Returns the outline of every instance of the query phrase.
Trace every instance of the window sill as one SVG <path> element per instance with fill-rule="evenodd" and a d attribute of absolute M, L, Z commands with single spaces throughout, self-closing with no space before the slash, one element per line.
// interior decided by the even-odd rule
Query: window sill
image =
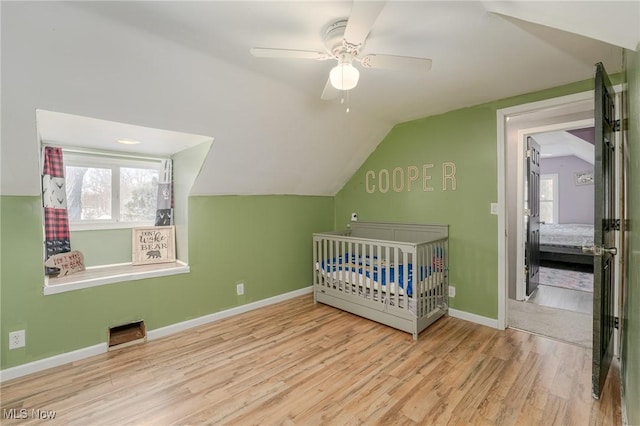
<path fill-rule="evenodd" d="M 116 283 L 143 279 L 147 278 L 167 276 L 186 273 L 190 272 L 189 264 L 179 261 L 169 263 L 142 265 L 131 265 L 131 263 L 89 267 L 84 271 L 67 276 L 58 278 L 45 277 L 44 286 L 44 295 L 51 295 L 76 290 Z"/>

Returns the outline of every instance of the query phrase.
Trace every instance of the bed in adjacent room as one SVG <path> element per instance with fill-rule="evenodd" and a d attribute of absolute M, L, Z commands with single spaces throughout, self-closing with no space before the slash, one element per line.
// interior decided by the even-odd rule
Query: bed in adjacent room
<path fill-rule="evenodd" d="M 591 265 L 593 264 L 593 255 L 582 251 L 582 246 L 593 246 L 594 242 L 594 228 L 592 224 L 540 224 L 540 260 L 567 263 L 573 263 Z"/>
<path fill-rule="evenodd" d="M 410 333 L 417 339 L 419 333 L 448 312 L 448 225 L 417 225 L 370 222 L 352 222 L 350 230 L 313 234 L 314 301 L 330 305 L 355 314 Z"/>

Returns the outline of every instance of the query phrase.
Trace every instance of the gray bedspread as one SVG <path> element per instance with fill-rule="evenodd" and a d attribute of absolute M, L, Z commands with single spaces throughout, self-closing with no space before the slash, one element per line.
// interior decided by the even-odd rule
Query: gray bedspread
<path fill-rule="evenodd" d="M 594 230 L 592 224 L 541 224 L 540 229 L 540 245 L 548 245 L 570 247 L 592 246 L 594 239 Z"/>

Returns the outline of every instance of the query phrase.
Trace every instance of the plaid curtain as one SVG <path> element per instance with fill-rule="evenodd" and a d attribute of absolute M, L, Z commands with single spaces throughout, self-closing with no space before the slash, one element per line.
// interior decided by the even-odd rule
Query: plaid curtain
<path fill-rule="evenodd" d="M 42 196 L 44 212 L 45 232 L 45 261 L 50 257 L 56 254 L 63 253 L 71 251 L 69 225 L 68 218 L 64 171 L 62 148 L 56 147 L 44 147 L 43 154 L 42 189 Z M 57 273 L 59 269 L 45 267 L 45 273 L 50 274 Z"/>
<path fill-rule="evenodd" d="M 164 160 L 163 159 L 161 168 L 158 186 L 157 205 L 155 226 L 164 226 L 173 225 L 173 211 L 174 209 L 172 192 L 173 188 L 172 171 L 172 159 Z"/>

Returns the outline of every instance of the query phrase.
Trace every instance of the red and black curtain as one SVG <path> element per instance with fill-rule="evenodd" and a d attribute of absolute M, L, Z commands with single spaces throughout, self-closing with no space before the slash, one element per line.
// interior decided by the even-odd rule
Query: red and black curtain
<path fill-rule="evenodd" d="M 44 214 L 45 242 L 45 261 L 50 257 L 59 253 L 71 252 L 69 224 L 68 217 L 62 148 L 48 146 L 43 148 L 42 195 Z M 60 272 L 57 268 L 51 268 L 45 267 L 45 274 L 52 274 Z"/>

